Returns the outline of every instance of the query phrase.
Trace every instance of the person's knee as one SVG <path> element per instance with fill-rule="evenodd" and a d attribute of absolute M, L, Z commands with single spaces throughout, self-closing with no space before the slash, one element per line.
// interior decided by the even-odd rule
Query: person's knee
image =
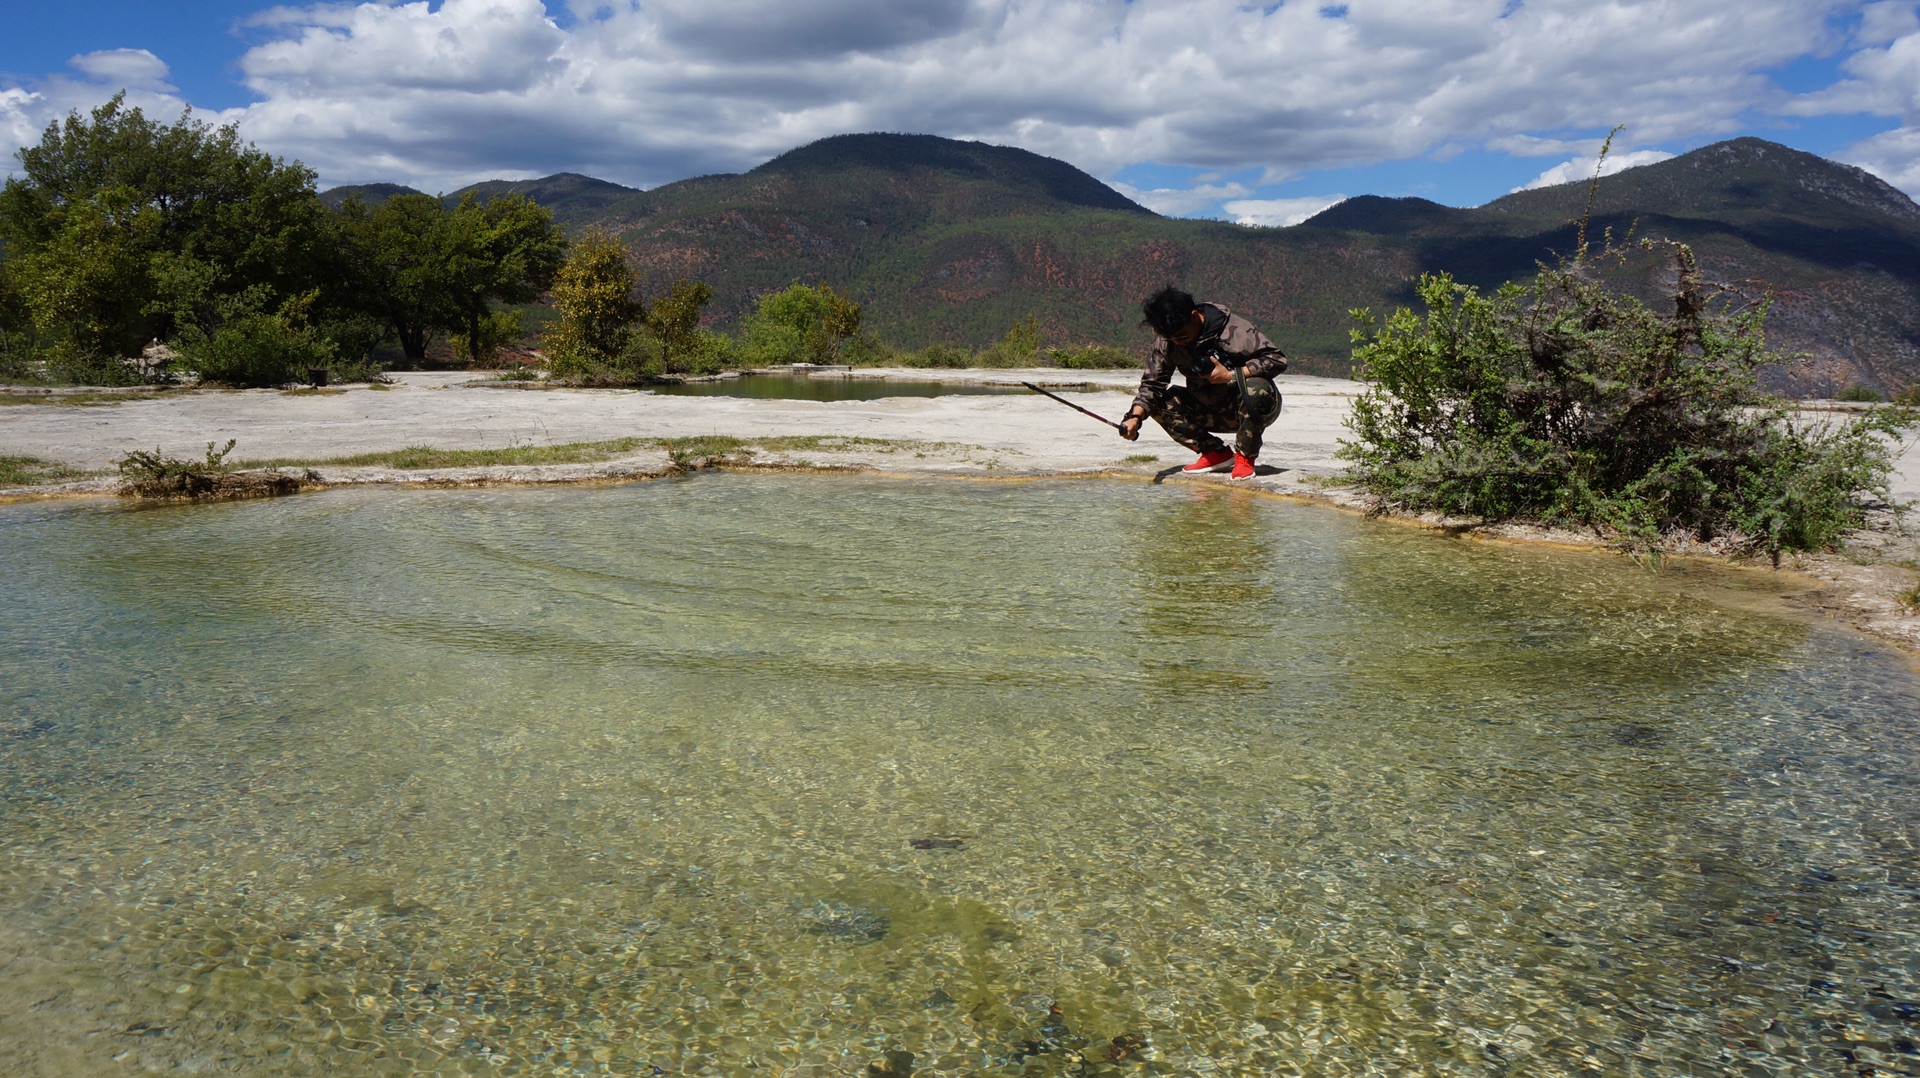
<path fill-rule="evenodd" d="M 1281 395 L 1269 379 L 1256 377 L 1244 379 L 1242 410 L 1245 417 L 1259 422 L 1261 426 L 1269 425 L 1277 419 L 1281 409 Z"/>

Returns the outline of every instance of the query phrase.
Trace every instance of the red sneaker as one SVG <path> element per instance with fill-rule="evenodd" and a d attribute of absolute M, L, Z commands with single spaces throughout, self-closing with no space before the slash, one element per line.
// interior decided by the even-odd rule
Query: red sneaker
<path fill-rule="evenodd" d="M 1231 473 L 1231 478 L 1236 480 L 1250 478 L 1256 474 L 1255 460 L 1235 452 L 1233 456 L 1233 465 Z"/>
<path fill-rule="evenodd" d="M 1224 448 L 1219 450 L 1204 453 L 1194 462 L 1184 467 L 1183 471 L 1192 473 L 1216 471 L 1233 459 L 1234 455 Z"/>

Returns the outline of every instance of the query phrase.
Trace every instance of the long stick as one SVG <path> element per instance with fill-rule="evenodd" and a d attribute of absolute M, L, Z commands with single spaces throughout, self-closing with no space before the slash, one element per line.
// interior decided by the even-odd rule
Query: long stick
<path fill-rule="evenodd" d="M 1022 381 L 1018 384 L 1054 400 L 1118 430 L 1122 429 L 1119 424 L 1031 383 Z"/>

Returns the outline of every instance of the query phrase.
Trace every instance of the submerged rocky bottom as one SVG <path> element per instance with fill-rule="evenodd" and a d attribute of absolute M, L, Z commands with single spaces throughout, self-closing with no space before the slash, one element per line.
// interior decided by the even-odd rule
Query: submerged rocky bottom
<path fill-rule="evenodd" d="M 1131 1075 L 1920 1073 L 1917 683 L 1897 658 L 1855 638 L 1768 612 L 1769 576 L 1640 570 L 1617 558 L 1460 542 L 1232 491 L 1108 483 L 925 483 L 808 476 L 703 476 L 606 490 L 327 493 L 288 501 L 179 508 L 18 507 L 0 511 L 0 537 L 21 572 L 0 599 L 0 1017 L 0 1072 L 95 1075 L 100 1065 L 241 1074 Z"/>

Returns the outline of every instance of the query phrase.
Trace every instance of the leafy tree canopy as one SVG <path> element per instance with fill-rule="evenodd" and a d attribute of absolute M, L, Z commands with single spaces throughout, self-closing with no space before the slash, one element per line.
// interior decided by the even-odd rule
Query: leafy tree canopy
<path fill-rule="evenodd" d="M 681 359 L 689 359 L 703 349 L 705 341 L 700 332 L 701 312 L 714 295 L 712 287 L 702 282 L 683 279 L 675 282 L 667 295 L 655 301 L 645 315 L 647 328 L 661 343 L 664 350 L 663 362 L 667 370 L 676 372 L 683 366 L 690 368 L 698 364 L 681 364 Z"/>
<path fill-rule="evenodd" d="M 565 254 L 567 241 L 548 210 L 515 193 L 481 204 L 470 194 L 442 219 L 436 231 L 445 301 L 443 325 L 462 339 L 469 360 L 478 365 L 499 341 L 518 329 L 502 324 L 491 304 L 532 302 L 552 282 Z"/>
<path fill-rule="evenodd" d="M 235 296 L 253 295 L 273 304 L 324 285 L 332 245 L 330 217 L 314 195 L 312 171 L 274 158 L 241 141 L 233 126 L 215 128 L 185 115 L 170 125 L 151 120 L 118 95 L 84 117 L 74 113 L 47 128 L 38 144 L 19 150 L 20 172 L 0 189 L 0 235 L 12 260 L 13 287 L 33 326 L 57 356 L 100 367 L 137 352 L 147 339 L 171 339 L 184 330 L 214 333 Z"/>
<path fill-rule="evenodd" d="M 601 230 L 591 229 L 574 242 L 553 283 L 552 298 L 560 317 L 541 338 L 551 370 L 566 380 L 600 380 L 602 369 L 613 363 L 625 351 L 643 311 L 633 295 L 638 279 L 620 244 Z"/>
<path fill-rule="evenodd" d="M 743 321 L 744 357 L 757 364 L 771 364 L 801 362 L 834 363 L 844 342 L 858 332 L 861 322 L 861 307 L 825 284 L 812 286 L 796 283 L 781 291 L 762 296 L 753 312 Z"/>

